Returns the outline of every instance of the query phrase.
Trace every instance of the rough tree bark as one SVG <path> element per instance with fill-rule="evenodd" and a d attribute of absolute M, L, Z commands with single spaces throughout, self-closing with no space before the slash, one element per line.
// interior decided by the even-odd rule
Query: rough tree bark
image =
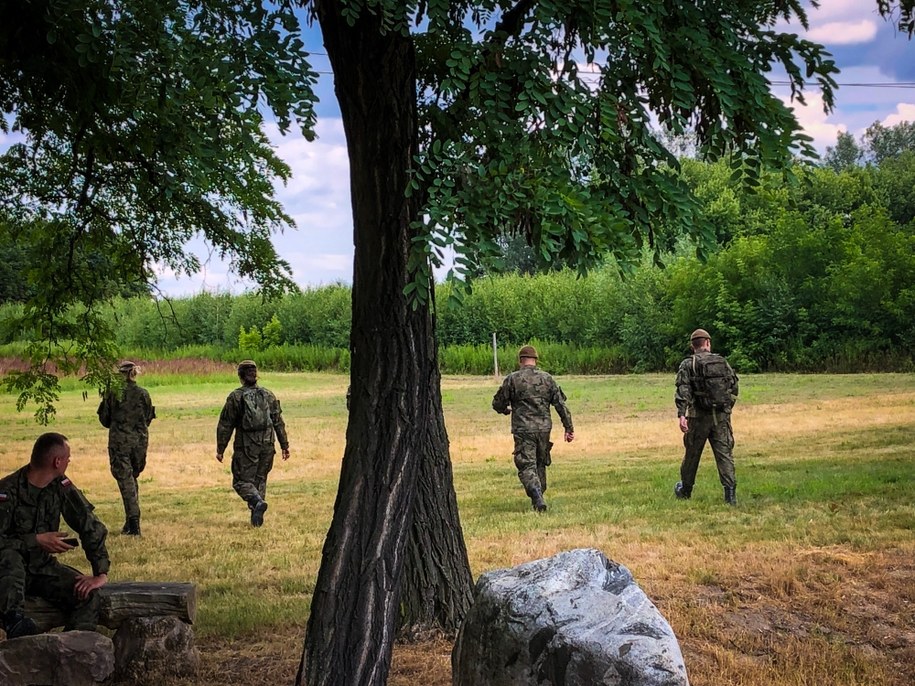
<path fill-rule="evenodd" d="M 420 638 L 430 633 L 455 635 L 472 602 L 473 582 L 459 518 L 441 402 L 440 380 L 436 370 L 436 381 L 430 393 L 432 419 L 429 423 L 417 482 L 413 517 L 402 585 L 401 607 L 402 611 L 401 622 L 402 636 Z"/>
<path fill-rule="evenodd" d="M 410 611 L 424 618 L 449 611 L 459 621 L 470 593 L 470 575 L 457 516 L 443 419 L 431 293 L 427 304 L 414 307 L 402 293 L 412 277 L 407 268 L 412 235 L 411 222 L 419 214 L 416 203 L 404 197 L 408 170 L 417 151 L 415 54 L 410 36 L 382 32 L 378 17 L 365 10 L 354 24 L 346 23 L 335 0 L 320 0 L 314 4 L 333 71 L 348 147 L 355 244 L 351 346 L 351 405 L 346 445 L 332 523 L 325 542 L 296 683 L 303 686 L 380 685 L 386 683 L 394 637 L 401 617 L 400 589 L 415 508 L 423 520 L 437 521 L 446 530 L 445 547 L 438 548 L 438 534 L 414 536 L 417 545 L 433 545 L 424 554 L 440 562 L 409 565 L 425 582 L 447 580 L 465 585 L 459 592 L 436 590 Z M 440 492 L 425 497 L 420 508 L 415 507 L 418 475 Z"/>

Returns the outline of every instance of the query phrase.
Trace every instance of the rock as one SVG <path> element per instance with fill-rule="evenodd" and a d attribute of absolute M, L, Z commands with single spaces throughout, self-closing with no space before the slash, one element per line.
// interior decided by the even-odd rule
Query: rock
<path fill-rule="evenodd" d="M 476 585 L 473 604 L 460 630 L 452 655 L 453 686 L 689 686 L 680 647 L 670 626 L 633 579 L 628 569 L 611 561 L 596 549 L 577 549 L 515 567 L 483 574 Z"/>
<path fill-rule="evenodd" d="M 164 616 L 160 617 L 141 617 L 124 620 L 114 635 L 114 648 L 117 679 L 130 679 L 134 684 L 154 680 L 159 676 L 187 676 L 195 674 L 199 666 L 200 658 L 199 652 L 195 646 L 193 630 L 189 625 L 175 617 Z"/>
<path fill-rule="evenodd" d="M 196 586 L 191 583 L 161 582 L 110 582 L 96 590 L 100 603 L 99 624 L 116 630 L 124 620 L 136 617 L 174 616 L 192 625 L 196 615 Z M 33 619 L 43 631 L 65 625 L 66 613 L 59 607 L 41 598 L 26 597 L 25 614 Z"/>
<path fill-rule="evenodd" d="M 0 642 L 0 684 L 7 686 L 92 686 L 107 679 L 114 670 L 114 652 L 112 640 L 98 633 L 90 631 L 73 631 L 62 633 L 40 634 Z"/>

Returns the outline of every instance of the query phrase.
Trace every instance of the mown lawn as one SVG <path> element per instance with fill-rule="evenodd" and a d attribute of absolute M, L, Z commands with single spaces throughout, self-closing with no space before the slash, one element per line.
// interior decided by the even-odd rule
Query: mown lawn
<path fill-rule="evenodd" d="M 679 636 L 693 686 L 786 684 L 909 685 L 915 678 L 915 375 L 882 375 L 751 375 L 742 378 L 741 398 L 734 416 L 739 508 L 725 508 L 710 452 L 703 461 L 692 501 L 672 498 L 682 450 L 672 402 L 672 374 L 560 378 L 577 425 L 574 444 L 556 443 L 544 516 L 532 512 L 513 471 L 508 418 L 492 413 L 489 402 L 499 382 L 491 378 L 449 377 L 442 384 L 461 517 L 474 575 L 577 547 L 596 547 L 630 568 Z M 231 491 L 229 467 L 215 461 L 215 422 L 223 400 L 237 382 L 230 368 L 224 373 L 149 373 L 139 379 L 150 391 L 159 416 L 152 426 L 148 469 L 140 480 L 144 536 L 138 540 L 117 534 L 124 519 L 117 488 L 107 469 L 106 434 L 95 418 L 96 399 L 68 381 L 53 429 L 68 435 L 74 452 L 69 476 L 84 490 L 109 528 L 113 579 L 194 580 L 200 592 L 197 632 L 205 663 L 198 679 L 175 684 L 280 684 L 293 682 L 323 539 L 331 518 L 345 430 L 345 376 L 262 373 L 262 382 L 281 398 L 292 444 L 292 460 L 274 467 L 264 529 L 251 529 L 245 504 Z M 449 641 L 397 646 L 391 684 L 449 684 Z M 8 473 L 26 461 L 34 438 L 42 431 L 27 413 L 16 414 L 13 396 L 0 396 L 0 416 L 6 439 L 0 445 L 0 472 Z M 85 567 L 85 561 L 70 552 L 68 563 Z"/>

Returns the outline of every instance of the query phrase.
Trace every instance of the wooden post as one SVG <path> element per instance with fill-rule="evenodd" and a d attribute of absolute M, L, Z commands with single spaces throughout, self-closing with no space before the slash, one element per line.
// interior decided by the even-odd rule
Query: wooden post
<path fill-rule="evenodd" d="M 497 337 L 494 331 L 492 335 L 492 340 L 494 360 L 494 374 L 497 379 L 500 377 L 499 371 L 498 356 Z"/>

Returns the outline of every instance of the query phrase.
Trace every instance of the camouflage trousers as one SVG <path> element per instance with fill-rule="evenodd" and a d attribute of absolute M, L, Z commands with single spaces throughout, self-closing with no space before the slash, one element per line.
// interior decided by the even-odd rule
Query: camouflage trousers
<path fill-rule="evenodd" d="M 146 467 L 148 438 L 131 442 L 109 442 L 109 460 L 111 473 L 117 483 L 122 498 L 126 518 L 140 516 L 138 485 L 137 478 Z"/>
<path fill-rule="evenodd" d="M 722 486 L 729 488 L 736 488 L 736 481 L 733 454 L 734 440 L 729 413 L 691 417 L 688 420 L 689 431 L 683 436 L 685 452 L 680 471 L 683 491 L 691 493 L 706 441 L 711 445 Z"/>
<path fill-rule="evenodd" d="M 542 494 L 547 490 L 547 482 L 546 469 L 551 463 L 551 456 L 550 451 L 553 444 L 550 441 L 550 432 L 535 432 L 531 433 L 514 433 L 514 463 L 518 471 L 518 476 L 528 495 L 532 494 L 535 489 L 539 489 Z"/>
<path fill-rule="evenodd" d="M 2 550 L 0 554 L 0 613 L 23 610 L 26 595 L 44 598 L 67 612 L 68 618 L 65 630 L 84 630 L 95 631 L 98 623 L 100 601 L 97 592 L 93 591 L 86 600 L 76 599 L 74 588 L 79 571 L 52 560 L 42 566 L 39 572 L 28 572 L 22 553 L 12 550 Z"/>
<path fill-rule="evenodd" d="M 249 503 L 266 498 L 267 478 L 273 466 L 275 452 L 275 448 L 271 445 L 260 449 L 249 446 L 243 450 L 236 449 L 233 453 L 231 464 L 233 479 L 233 488 L 242 499 Z"/>

